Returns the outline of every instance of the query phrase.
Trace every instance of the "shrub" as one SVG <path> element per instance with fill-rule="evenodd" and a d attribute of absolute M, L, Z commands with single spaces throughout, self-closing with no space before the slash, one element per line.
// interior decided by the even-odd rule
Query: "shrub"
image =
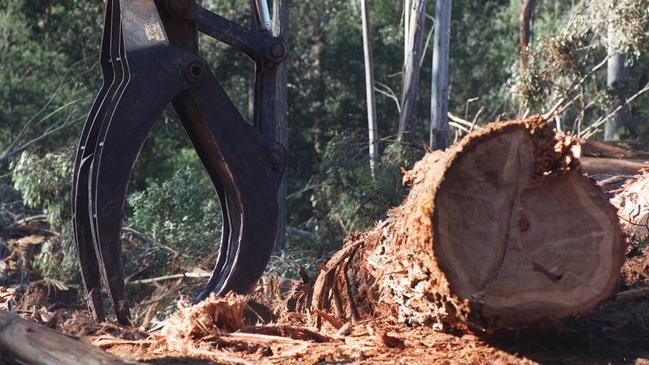
<path fill-rule="evenodd" d="M 339 240 L 349 233 L 365 229 L 384 217 L 388 209 L 399 204 L 406 192 L 401 183 L 401 168 L 409 168 L 423 153 L 423 149 L 404 143 L 392 142 L 385 148 L 373 178 L 370 170 L 367 154 L 367 143 L 364 133 L 351 132 L 337 135 L 327 145 L 318 173 L 311 183 L 316 187 L 311 197 L 316 223 L 314 228 L 317 233 L 334 240 Z"/>
<path fill-rule="evenodd" d="M 13 186 L 20 194 L 23 202 L 27 207 L 42 211 L 47 215 L 47 219 L 51 229 L 59 234 L 48 239 L 41 248 L 40 253 L 34 260 L 34 264 L 44 277 L 54 278 L 69 283 L 80 283 L 80 278 L 75 247 L 71 227 L 71 184 L 73 153 L 69 147 L 61 151 L 46 154 L 42 157 L 35 153 L 24 152 L 11 165 L 12 172 Z"/>
<path fill-rule="evenodd" d="M 17 160 L 12 163 L 13 181 L 14 187 L 20 194 L 25 205 L 31 208 L 43 211 L 47 216 L 51 229 L 61 232 L 71 219 L 71 201 L 72 151 L 67 148 L 62 151 L 54 153 L 48 153 L 42 157 L 34 153 L 24 151 Z"/>
<path fill-rule="evenodd" d="M 15 209 L 22 210 L 22 205 L 20 199 L 20 195 L 14 190 L 9 181 L 2 179 L 0 182 L 0 232 L 1 232 L 9 228 L 14 222 L 14 215 L 16 214 Z"/>
<path fill-rule="evenodd" d="M 199 258 L 207 255 L 215 249 L 215 244 L 220 236 L 221 224 L 222 220 L 217 196 L 207 177 L 198 167 L 190 166 L 183 166 L 168 180 L 151 182 L 144 191 L 132 193 L 128 199 L 129 206 L 132 211 L 132 216 L 127 220 L 134 228 L 146 233 L 155 241 L 193 258 Z"/>

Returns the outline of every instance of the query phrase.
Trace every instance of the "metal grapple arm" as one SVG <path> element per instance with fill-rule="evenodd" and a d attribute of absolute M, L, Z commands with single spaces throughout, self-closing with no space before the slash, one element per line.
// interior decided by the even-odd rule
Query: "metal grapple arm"
<path fill-rule="evenodd" d="M 105 320 L 101 299 L 101 276 L 105 279 L 109 294 L 114 304 L 118 322 L 128 325 L 129 315 L 122 270 L 120 237 L 127 186 L 133 166 L 154 123 L 167 105 L 173 104 L 221 202 L 223 223 L 220 251 L 212 276 L 197 300 L 203 299 L 212 292 L 223 294 L 229 291 L 244 293 L 252 289 L 264 270 L 273 248 L 277 227 L 277 191 L 286 163 L 286 150 L 274 140 L 275 69 L 286 57 L 286 43 L 266 31 L 249 31 L 186 0 L 107 0 L 100 60 L 104 77 L 104 83 L 92 107 L 80 140 L 74 167 L 73 186 L 73 214 L 74 230 L 89 307 L 96 321 Z M 255 117 L 252 125 L 245 121 L 198 53 L 198 29 L 239 49 L 250 57 L 256 64 Z"/>

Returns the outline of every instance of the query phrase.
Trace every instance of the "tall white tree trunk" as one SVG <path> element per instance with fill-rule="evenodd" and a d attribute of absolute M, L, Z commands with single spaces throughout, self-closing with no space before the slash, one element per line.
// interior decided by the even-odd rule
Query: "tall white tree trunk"
<path fill-rule="evenodd" d="M 287 81 L 288 61 L 284 61 L 277 69 L 277 71 L 279 81 L 277 85 L 276 116 L 275 114 L 276 126 L 276 131 L 275 135 L 277 140 L 282 146 L 288 150 L 288 131 L 287 108 Z M 276 249 L 284 248 L 285 242 L 286 223 L 287 219 L 286 207 L 287 187 L 286 182 L 288 169 L 285 170 L 278 193 L 278 228 L 275 241 Z M 289 20 L 288 5 L 288 0 L 273 0 L 272 31 L 274 35 L 281 36 L 288 41 Z"/>
<path fill-rule="evenodd" d="M 535 6 L 536 6 L 536 0 L 525 0 L 520 12 L 519 21 L 519 63 L 521 72 L 523 72 L 527 69 L 528 57 L 528 50 L 530 43 L 532 33 L 532 29 L 531 25 Z"/>
<path fill-rule="evenodd" d="M 403 75 L 401 105 L 401 111 L 399 119 L 399 140 L 411 129 L 415 114 L 421 59 L 423 51 L 424 25 L 425 0 L 407 0 L 406 2 L 411 5 L 409 9 L 404 9 L 405 13 L 404 17 L 408 22 L 404 24 L 405 30 L 404 34 L 405 42 L 405 46 Z"/>
<path fill-rule="evenodd" d="M 410 42 L 411 36 L 409 30 L 410 23 L 411 7 L 412 0 L 404 0 L 404 7 L 403 5 L 404 13 L 403 22 L 404 28 L 404 55 L 403 59 L 405 65 L 405 60 L 407 59 L 410 48 Z"/>
<path fill-rule="evenodd" d="M 366 93 L 367 112 L 368 122 L 369 152 L 369 158 L 371 174 L 374 178 L 378 160 L 378 137 L 374 88 L 374 80 L 373 61 L 372 44 L 370 24 L 370 17 L 367 4 L 367 0 L 361 0 L 361 11 L 362 23 L 363 43 L 365 67 Z"/>
<path fill-rule="evenodd" d="M 625 56 L 616 47 L 619 30 L 611 23 L 608 28 L 608 57 L 607 66 L 607 86 L 615 97 L 615 102 L 611 109 L 615 109 L 624 103 L 623 84 L 625 80 Z M 617 130 L 623 123 L 624 111 L 621 109 L 607 119 L 605 124 L 604 141 L 610 141 L 616 139 L 615 134 Z"/>
<path fill-rule="evenodd" d="M 448 98 L 449 76 L 449 53 L 450 31 L 452 0 L 436 0 L 435 21 L 434 43 L 432 65 L 432 79 L 431 104 L 430 147 L 433 149 L 445 149 L 448 145 Z"/>

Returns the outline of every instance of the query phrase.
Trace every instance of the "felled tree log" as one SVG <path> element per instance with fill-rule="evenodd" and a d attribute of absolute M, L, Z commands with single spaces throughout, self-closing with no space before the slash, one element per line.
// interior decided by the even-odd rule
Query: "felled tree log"
<path fill-rule="evenodd" d="M 404 182 L 412 187 L 402 206 L 390 210 L 387 219 L 366 232 L 349 237 L 344 247 L 325 264 L 315 283 L 311 302 L 312 308 L 346 318 L 383 317 L 413 324 L 425 324 L 450 328 L 475 328 L 490 330 L 556 323 L 558 319 L 587 313 L 613 293 L 617 283 L 625 249 L 625 242 L 614 208 L 593 181 L 579 173 L 576 142 L 569 137 L 556 136 L 539 116 L 525 120 L 492 124 L 470 135 L 445 152 L 430 152 L 404 176 Z"/>
<path fill-rule="evenodd" d="M 648 167 L 649 159 L 649 153 L 642 151 L 632 151 L 619 146 L 614 142 L 601 142 L 590 140 L 578 139 L 581 146 L 581 169 L 591 176 L 599 178 L 602 175 L 635 175 L 640 174 L 642 169 Z"/>
<path fill-rule="evenodd" d="M 21 364 L 35 364 L 68 365 L 76 364 L 101 365 L 113 365 L 136 364 L 132 362 L 125 362 L 91 345 L 56 332 L 50 329 L 25 320 L 14 314 L 4 311 L 0 311 L 0 360 L 4 359 L 8 361 L 14 359 L 19 359 Z"/>
<path fill-rule="evenodd" d="M 581 161 L 582 163 L 582 169 L 590 175 L 606 174 L 613 175 L 617 174 L 630 175 L 639 174 L 643 168 L 649 167 L 649 160 L 639 159 L 626 159 L 608 158 L 586 157 L 582 157 Z"/>
<path fill-rule="evenodd" d="M 612 204 L 618 208 L 618 215 L 623 228 L 627 235 L 639 239 L 646 238 L 649 234 L 649 170 L 645 169 L 642 175 L 626 182 L 624 186 L 616 192 L 614 197 L 611 200 Z"/>
<path fill-rule="evenodd" d="M 642 151 L 633 151 L 622 147 L 617 143 L 613 141 L 601 142 L 590 140 L 578 139 L 581 147 L 582 156 L 594 157 L 599 158 L 647 160 L 649 159 L 649 153 Z"/>

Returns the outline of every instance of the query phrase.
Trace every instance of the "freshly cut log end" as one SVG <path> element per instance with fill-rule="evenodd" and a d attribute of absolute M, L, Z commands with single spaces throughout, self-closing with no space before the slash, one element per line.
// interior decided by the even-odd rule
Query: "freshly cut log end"
<path fill-rule="evenodd" d="M 350 257 L 345 267 L 354 267 L 349 307 L 354 306 L 369 314 L 384 312 L 404 322 L 440 325 L 444 327 L 471 327 L 485 329 L 516 328 L 586 313 L 612 294 L 616 286 L 624 256 L 625 242 L 615 210 L 592 180 L 579 173 L 578 144 L 569 137 L 555 135 L 539 116 L 524 120 L 493 124 L 469 136 L 447 151 L 430 153 L 405 175 L 403 180 L 413 187 L 404 203 L 390 212 L 388 219 L 358 239 L 347 241 L 347 249 L 357 244 L 361 253 Z M 313 299 L 323 302 L 317 284 Z"/>
<path fill-rule="evenodd" d="M 491 134 L 480 142 L 468 145 L 446 166 L 445 177 L 436 190 L 432 232 L 436 257 L 454 295 L 468 300 L 472 306 L 480 305 L 480 314 L 489 320 L 510 324 L 530 322 L 584 313 L 609 296 L 615 287 L 623 255 L 623 238 L 614 210 L 592 181 L 574 171 L 547 171 L 547 166 L 537 166 L 547 144 L 537 146 L 548 136 L 532 134 L 525 125 Z M 549 167 L 563 165 L 550 162 Z M 535 145 L 535 138 L 542 138 Z"/>

